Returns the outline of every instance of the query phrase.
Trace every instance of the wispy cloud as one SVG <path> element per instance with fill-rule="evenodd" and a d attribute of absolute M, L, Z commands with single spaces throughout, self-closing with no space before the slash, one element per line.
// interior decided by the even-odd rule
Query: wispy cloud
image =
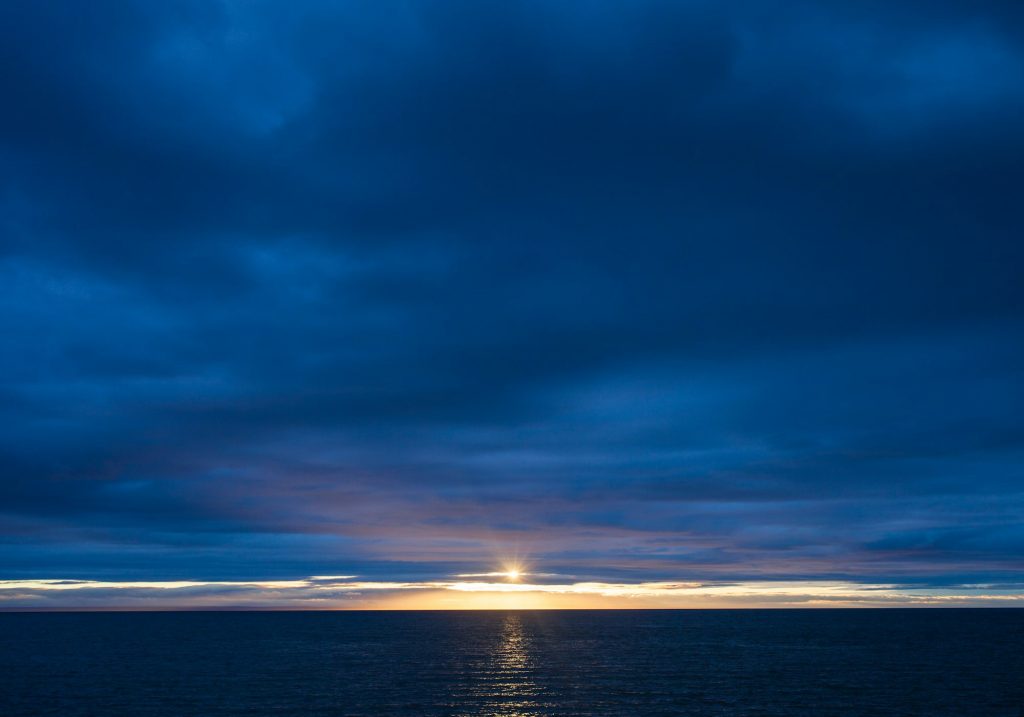
<path fill-rule="evenodd" d="M 99 608 L 115 609 L 220 608 L 255 608 L 376 609 L 422 607 L 474 608 L 589 607 L 619 608 L 642 607 L 794 607 L 973 605 L 1024 604 L 1024 586 L 966 585 L 942 589 L 895 585 L 818 581 L 741 582 L 737 583 L 659 582 L 616 583 L 598 582 L 548 583 L 446 580 L 403 582 L 328 578 L 320 577 L 284 581 L 164 581 L 128 582 L 79 580 L 0 580 L 0 609 L 54 609 Z M 391 599 L 404 593 L 402 601 Z"/>

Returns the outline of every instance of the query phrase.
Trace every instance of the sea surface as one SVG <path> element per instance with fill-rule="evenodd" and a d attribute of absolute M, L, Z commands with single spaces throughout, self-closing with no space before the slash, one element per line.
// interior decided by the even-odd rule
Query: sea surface
<path fill-rule="evenodd" d="M 1024 716 L 1024 609 L 919 609 L 915 610 L 565 611 L 480 612 L 0 613 L 0 716 L 46 715 L 105 717 L 323 716 L 544 715 L 816 715 Z"/>

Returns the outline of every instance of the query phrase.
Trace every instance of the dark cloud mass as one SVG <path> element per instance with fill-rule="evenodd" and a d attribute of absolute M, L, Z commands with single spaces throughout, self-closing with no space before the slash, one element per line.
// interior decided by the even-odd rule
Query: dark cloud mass
<path fill-rule="evenodd" d="M 834 580 L 943 586 L 1024 580 L 1024 250 L 1020 198 L 1024 177 L 1024 12 L 1019 2 L 298 2 L 97 2 L 0 4 L 0 331 L 0 579 L 224 580 L 283 579 L 338 573 L 398 581 L 491 569 L 495 557 L 513 550 L 553 573 L 603 580 Z"/>

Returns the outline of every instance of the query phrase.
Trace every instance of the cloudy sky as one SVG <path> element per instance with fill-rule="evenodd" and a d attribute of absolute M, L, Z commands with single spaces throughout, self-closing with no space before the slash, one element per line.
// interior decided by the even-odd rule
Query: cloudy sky
<path fill-rule="evenodd" d="M 375 606 L 441 595 L 432 605 L 462 606 L 466 595 L 566 604 L 647 605 L 819 603 L 1016 602 L 1024 599 L 1024 222 L 1024 5 L 1014 0 L 571 1 L 132 2 L 128 0 L 0 3 L 0 606 Z M 515 565 L 528 574 L 515 581 L 499 574 Z"/>

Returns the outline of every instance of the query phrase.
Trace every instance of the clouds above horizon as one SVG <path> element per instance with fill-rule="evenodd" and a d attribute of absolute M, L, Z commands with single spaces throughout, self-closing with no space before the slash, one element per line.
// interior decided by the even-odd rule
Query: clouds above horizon
<path fill-rule="evenodd" d="M 359 581 L 350 576 L 316 576 L 288 581 L 240 582 L 213 581 L 141 582 L 82 581 L 70 580 L 0 581 L 0 610 L 45 611 L 73 609 L 126 610 L 208 609 L 307 609 L 330 610 L 392 609 L 622 609 L 908 607 L 1015 607 L 1024 604 L 1021 584 L 981 584 L 948 586 L 942 589 L 830 581 L 789 581 L 718 583 L 640 582 L 630 583 L 533 581 L 529 582 L 473 581 L 445 579 L 414 582 Z"/>
<path fill-rule="evenodd" d="M 1020 580 L 1024 542 L 1024 291 L 1019 188 L 1024 185 L 1024 9 L 1012 2 L 530 2 L 434 2 L 8 3 L 0 14 L 0 303 L 0 579 L 273 581 L 334 572 L 390 582 L 493 569 L 510 551 L 583 582 L 821 580 L 942 586 Z"/>

